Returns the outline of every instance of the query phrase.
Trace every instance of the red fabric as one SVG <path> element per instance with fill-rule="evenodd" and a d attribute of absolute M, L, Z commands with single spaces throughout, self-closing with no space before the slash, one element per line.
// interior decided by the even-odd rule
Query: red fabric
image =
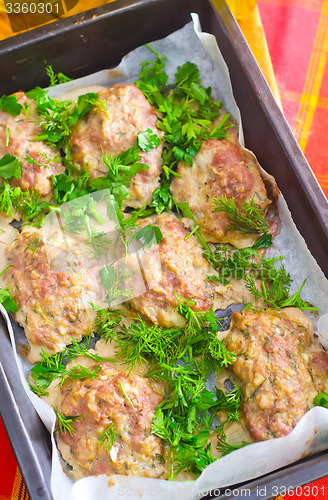
<path fill-rule="evenodd" d="M 0 441 L 1 445 L 0 460 L 0 468 L 1 472 L 0 477 L 0 500 L 28 500 L 28 496 L 25 485 L 22 479 L 20 471 L 18 467 L 5 429 L 1 417 L 0 419 Z"/>
<path fill-rule="evenodd" d="M 328 197 L 328 143 L 327 139 L 328 117 L 328 0 L 259 0 L 258 4 L 281 99 L 285 116 L 291 127 L 302 149 L 324 192 Z M 328 476 L 278 498 L 282 500 L 297 499 L 322 500 L 328 498 Z M 283 494 L 283 490 L 278 491 Z"/>
<path fill-rule="evenodd" d="M 328 144 L 327 140 L 328 112 L 328 66 L 327 62 L 328 46 L 328 0 L 259 0 L 258 4 L 266 36 L 285 115 L 306 157 L 325 193 L 328 197 Z"/>

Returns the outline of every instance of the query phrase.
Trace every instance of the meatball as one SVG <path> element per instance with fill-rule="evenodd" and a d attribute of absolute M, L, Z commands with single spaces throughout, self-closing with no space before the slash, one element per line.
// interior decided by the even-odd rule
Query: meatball
<path fill-rule="evenodd" d="M 302 312 L 294 308 L 288 308 L 283 310 L 245 311 L 233 314 L 231 328 L 226 339 L 227 348 L 237 356 L 232 369 L 241 381 L 244 400 L 244 412 L 247 426 L 255 440 L 264 440 L 275 437 L 281 437 L 290 433 L 297 423 L 310 407 L 317 392 L 318 387 L 310 372 L 311 358 L 319 355 L 325 358 L 327 367 L 327 356 L 321 347 L 314 342 L 312 323 Z"/>
<path fill-rule="evenodd" d="M 77 239 L 67 237 L 61 240 L 55 238 L 46 244 L 40 232 L 30 232 L 26 231 L 19 234 L 8 250 L 8 260 L 11 266 L 6 272 L 5 276 L 11 295 L 19 308 L 18 312 L 14 314 L 14 319 L 24 328 L 27 339 L 31 347 L 29 357 L 30 363 L 39 360 L 41 348 L 52 354 L 60 351 L 74 339 L 78 341 L 94 328 L 95 313 L 90 306 L 90 302 L 96 303 L 99 295 L 98 284 L 91 272 L 87 273 L 82 263 L 78 249 L 81 245 Z"/>
<path fill-rule="evenodd" d="M 142 476 L 155 478 L 162 477 L 165 473 L 162 440 L 151 433 L 151 425 L 156 407 L 163 400 L 163 388 L 152 380 L 133 373 L 127 374 L 103 362 L 89 367 L 89 369 L 100 368 L 96 378 L 89 378 L 73 380 L 67 378 L 60 390 L 60 400 L 57 410 L 61 415 L 76 417 L 72 424 L 74 432 L 63 432 L 57 435 L 58 447 L 64 458 L 73 468 L 73 473 L 76 479 L 85 476 L 103 474 L 117 474 Z"/>
<path fill-rule="evenodd" d="M 243 202 L 253 198 L 255 204 L 259 206 L 264 216 L 270 202 L 263 182 L 260 175 L 258 166 L 253 156 L 240 145 L 234 131 L 229 138 L 222 140 L 209 140 L 204 142 L 194 158 L 192 168 L 183 161 L 178 164 L 177 172 L 180 177 L 175 177 L 171 185 L 171 193 L 178 202 L 187 201 L 196 220 L 200 225 L 200 230 L 206 241 L 230 243 L 240 248 L 251 245 L 257 237 L 252 235 L 246 239 L 246 235 L 233 230 L 228 230 L 229 222 L 223 212 L 213 212 L 214 206 L 212 202 L 213 198 L 222 198 L 225 194 L 228 200 L 235 199 L 236 204 L 239 209 Z"/>
<path fill-rule="evenodd" d="M 167 212 L 160 215 L 152 216 L 144 220 L 141 225 L 145 226 L 150 224 L 158 226 L 162 232 L 163 238 L 158 245 L 154 245 L 149 249 L 145 249 L 144 254 L 141 259 L 143 269 L 142 270 L 147 286 L 146 292 L 134 298 L 130 302 L 134 309 L 153 322 L 168 327 L 176 326 L 181 328 L 185 323 L 184 319 L 176 312 L 177 303 L 177 296 L 194 302 L 192 308 L 197 311 L 206 311 L 213 307 L 213 300 L 214 292 L 212 283 L 205 278 L 209 272 L 209 265 L 202 253 L 202 248 L 193 234 L 186 240 L 188 232 L 176 216 L 171 213 Z"/>
<path fill-rule="evenodd" d="M 43 197 L 47 196 L 51 191 L 51 176 L 64 172 L 65 170 L 59 154 L 57 150 L 42 141 L 34 141 L 34 138 L 42 134 L 42 129 L 39 123 L 39 117 L 36 111 L 35 101 L 29 98 L 22 92 L 14 94 L 19 102 L 23 107 L 21 113 L 17 116 L 12 116 L 6 112 L 0 111 L 0 157 L 9 154 L 14 156 L 22 163 L 21 172 L 21 178 L 10 181 L 11 184 L 20 187 L 24 190 L 36 190 Z"/>
<path fill-rule="evenodd" d="M 92 177 L 97 177 L 106 174 L 107 168 L 102 160 L 102 156 L 111 154 L 115 156 L 136 145 L 138 133 L 151 129 L 157 136 L 162 137 L 162 132 L 156 128 L 157 118 L 153 109 L 141 91 L 134 85 L 116 85 L 99 93 L 100 98 L 105 104 L 105 110 L 94 107 L 86 114 L 73 130 L 70 140 L 72 159 L 80 167 L 84 167 L 88 169 Z M 130 181 L 130 199 L 124 201 L 125 206 L 139 207 L 150 202 L 153 191 L 158 187 L 161 168 L 162 145 L 147 152 L 142 152 L 140 161 L 150 167 L 134 175 Z"/>

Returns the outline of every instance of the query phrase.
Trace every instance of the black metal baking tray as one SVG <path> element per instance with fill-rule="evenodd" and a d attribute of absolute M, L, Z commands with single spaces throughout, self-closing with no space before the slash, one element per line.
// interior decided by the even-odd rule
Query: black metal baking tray
<path fill-rule="evenodd" d="M 98 70 L 116 66 L 125 54 L 140 45 L 161 38 L 182 27 L 190 20 L 190 12 L 198 12 L 203 30 L 214 34 L 229 68 L 235 97 L 242 116 L 246 146 L 254 152 L 263 168 L 273 175 L 286 200 L 299 230 L 324 273 L 328 278 L 328 203 L 300 149 L 259 68 L 224 0 L 118 0 L 112 3 L 89 11 L 30 31 L 0 42 L 0 63 L 1 71 L 0 94 L 30 89 L 37 85 L 46 86 L 48 82 L 45 72 L 45 66 L 50 63 L 57 72 L 61 71 L 75 79 Z M 47 434 L 18 380 L 17 372 L 13 368 L 13 357 L 5 328 L 0 323 L 0 359 L 1 365 L 0 382 L 1 414 L 32 500 L 51 500 L 50 481 L 50 446 Z M 240 486 L 240 496 L 244 496 L 243 489 L 247 487 L 251 498 L 258 497 L 258 488 L 266 487 L 266 493 L 260 498 L 271 498 L 276 490 L 271 487 L 295 487 L 327 475 L 328 453 L 320 453 L 302 461 Z M 232 496 L 220 488 L 220 498 Z"/>

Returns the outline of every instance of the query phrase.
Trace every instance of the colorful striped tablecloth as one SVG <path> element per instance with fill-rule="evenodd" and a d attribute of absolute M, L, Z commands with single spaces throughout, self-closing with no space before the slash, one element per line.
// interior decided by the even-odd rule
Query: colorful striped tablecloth
<path fill-rule="evenodd" d="M 258 0 L 257 6 L 262 21 L 276 81 L 272 80 L 273 92 L 278 91 L 284 113 L 324 192 L 328 198 L 328 68 L 327 60 L 328 50 L 328 0 Z M 0 418 L 0 500 L 26 500 L 28 495 L 4 428 Z M 246 34 L 269 80 L 272 76 L 268 67 L 267 55 L 263 49 L 261 24 L 252 24 L 246 19 L 241 22 L 241 26 L 247 25 Z M 322 500 L 328 497 L 328 477 L 297 491 L 297 498 Z M 13 34 L 4 9 L 3 0 L 0 0 L 0 40 Z M 76 13 L 108 2 L 100 0 L 81 0 L 69 14 Z M 296 499 L 295 493 L 284 497 Z"/>

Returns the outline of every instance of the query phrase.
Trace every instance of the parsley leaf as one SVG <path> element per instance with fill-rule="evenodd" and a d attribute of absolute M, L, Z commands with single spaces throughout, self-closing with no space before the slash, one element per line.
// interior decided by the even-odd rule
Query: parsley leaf
<path fill-rule="evenodd" d="M 21 167 L 22 163 L 15 157 L 9 154 L 5 154 L 0 160 L 0 177 L 7 180 L 13 178 L 20 179 L 21 177 Z"/>
<path fill-rule="evenodd" d="M 137 139 L 137 143 L 140 148 L 142 150 L 147 152 L 154 148 L 157 148 L 160 144 L 160 139 L 149 127 L 145 132 L 141 133 L 138 134 Z"/>
<path fill-rule="evenodd" d="M 126 302 L 130 298 L 133 293 L 131 287 L 126 284 L 127 280 L 133 275 L 133 272 L 127 271 L 124 266 L 118 265 L 120 266 L 106 266 L 102 268 L 99 272 L 100 277 L 103 285 L 107 293 L 107 297 L 106 302 L 110 305 L 114 303 Z"/>
<path fill-rule="evenodd" d="M 211 130 L 214 121 L 220 116 L 222 104 L 211 99 L 211 89 L 202 87 L 198 68 L 195 64 L 188 62 L 176 69 L 175 80 L 172 84 L 168 84 L 168 76 L 165 72 L 165 58 L 149 47 L 156 57 L 156 61 L 142 63 L 139 77 L 136 84 L 162 118 L 157 125 L 163 132 L 166 145 L 163 154 L 163 171 L 167 179 L 170 175 L 175 173 L 176 164 L 180 161 L 184 161 L 190 166 L 203 141 L 213 138 L 222 139 L 227 136 L 227 130 L 232 126 L 228 122 L 229 114 L 225 115 L 215 127 Z"/>
<path fill-rule="evenodd" d="M 150 247 L 154 244 L 158 244 L 163 238 L 162 232 L 158 226 L 152 225 L 149 224 L 141 229 L 135 233 L 135 239 L 136 239 L 141 242 L 144 246 Z"/>
<path fill-rule="evenodd" d="M 324 390 L 316 395 L 313 401 L 314 405 L 321 406 L 325 408 L 328 408 L 328 395 Z"/>
<path fill-rule="evenodd" d="M 20 103 L 19 105 L 17 98 L 13 95 L 11 96 L 4 95 L 0 97 L 0 110 L 4 111 L 12 115 L 13 116 L 18 116 L 21 112 L 23 108 L 23 107 Z"/>
<path fill-rule="evenodd" d="M 157 189 L 155 189 L 152 195 L 152 199 L 150 205 L 150 207 L 154 208 L 157 214 L 161 214 L 163 212 L 171 209 L 173 205 L 173 199 L 170 193 L 170 183 L 163 181 Z"/>

